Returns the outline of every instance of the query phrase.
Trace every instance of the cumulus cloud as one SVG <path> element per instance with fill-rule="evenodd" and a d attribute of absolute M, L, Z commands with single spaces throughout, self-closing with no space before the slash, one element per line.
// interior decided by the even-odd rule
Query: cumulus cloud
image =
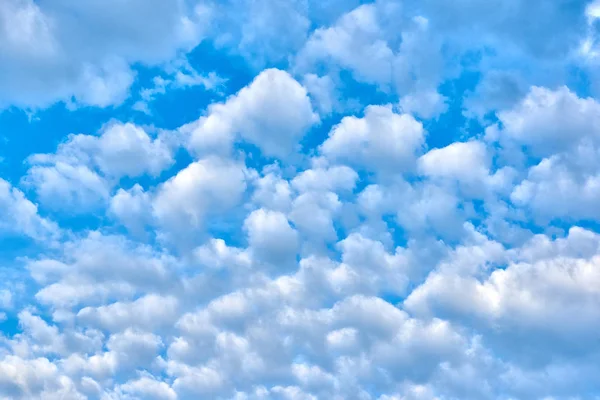
<path fill-rule="evenodd" d="M 295 257 L 298 245 L 298 237 L 297 233 L 290 225 L 285 215 L 281 212 L 258 209 L 249 214 L 244 223 L 244 228 L 248 234 L 248 241 L 255 257 L 278 266 L 280 268 L 290 261 L 295 261 Z"/>
<path fill-rule="evenodd" d="M 480 179 L 488 174 L 489 168 L 489 162 L 486 149 L 485 144 L 475 141 L 463 143 L 461 142 L 456 142 L 442 149 L 433 149 L 424 155 L 419 160 L 419 167 L 425 175 L 435 177 L 453 178 L 458 180 L 469 181 Z"/>
<path fill-rule="evenodd" d="M 425 283 L 411 294 L 406 301 L 407 309 L 422 313 L 434 313 L 438 315 L 452 315 L 469 320 L 487 331 L 487 340 L 504 352 L 529 352 L 547 361 L 543 355 L 544 349 L 552 348 L 555 356 L 582 354 L 589 349 L 594 329 L 594 309 L 592 305 L 596 296 L 594 287 L 598 245 L 598 235 L 580 228 L 571 228 L 568 237 L 551 242 L 545 238 L 535 238 L 522 249 L 506 252 L 499 244 L 483 243 L 470 249 L 468 254 L 466 248 L 441 265 L 430 275 Z M 477 269 L 471 271 L 457 270 L 464 257 L 473 252 L 478 255 Z M 490 263 L 508 263 L 506 268 L 489 271 Z"/>
<path fill-rule="evenodd" d="M 566 87 L 553 90 L 541 87 L 532 87 L 526 96 L 517 104 L 513 107 L 499 112 L 499 118 L 504 128 L 499 129 L 494 126 L 488 129 L 488 136 L 499 140 L 510 139 L 528 147 L 536 156 L 546 156 L 566 149 L 577 144 L 583 139 L 595 141 L 598 135 L 598 120 L 600 116 L 600 105 L 592 98 L 580 98 Z"/>
<path fill-rule="evenodd" d="M 43 205 L 55 210 L 65 209 L 71 212 L 86 212 L 102 206 L 109 196 L 110 190 L 108 183 L 99 175 L 85 165 L 75 165 L 58 160 L 40 158 L 30 159 L 33 164 L 24 180 L 25 185 L 33 188 L 40 201 Z"/>
<path fill-rule="evenodd" d="M 224 213 L 239 203 L 246 188 L 246 175 L 244 166 L 232 161 L 213 157 L 193 162 L 168 181 L 161 185 L 152 202 L 152 212 L 159 224 L 176 233 L 184 233 L 199 229 L 204 226 L 206 217 L 211 214 Z"/>
<path fill-rule="evenodd" d="M 550 220 L 556 218 L 571 220 L 579 220 L 594 219 L 598 218 L 595 205 L 599 198 L 599 173 L 595 162 L 589 163 L 585 161 L 596 159 L 598 150 L 580 148 L 571 155 L 562 156 L 558 155 L 543 160 L 538 164 L 530 168 L 526 178 L 514 188 L 511 194 L 511 200 L 517 205 L 529 208 L 535 216 L 544 220 Z"/>
<path fill-rule="evenodd" d="M 308 40 L 299 54 L 298 64 L 300 69 L 307 69 L 310 64 L 330 60 L 344 68 L 352 70 L 360 79 L 373 83 L 386 84 L 391 81 L 393 52 L 388 46 L 378 22 L 378 8 L 371 4 L 361 6 L 342 16 L 333 27 L 317 29 Z"/>
<path fill-rule="evenodd" d="M 129 298 L 142 290 L 165 287 L 173 283 L 167 279 L 171 274 L 169 266 L 174 261 L 167 256 L 163 257 L 148 246 L 139 245 L 121 236 L 105 236 L 98 232 L 90 232 L 88 236 L 64 244 L 62 257 L 49 257 L 30 261 L 27 266 L 34 279 L 41 284 L 45 285 L 36 295 L 40 302 L 61 307 L 68 307 L 85 304 L 98 304 L 114 296 Z"/>
<path fill-rule="evenodd" d="M 4 235 L 8 234 L 25 235 L 37 240 L 47 240 L 59 234 L 59 228 L 54 222 L 39 215 L 37 206 L 25 197 L 22 191 L 14 187 L 7 181 L 0 179 L 0 194 L 1 214 L 0 232 Z"/>
<path fill-rule="evenodd" d="M 101 171 L 110 176 L 120 177 L 125 176 L 136 177 L 146 173 L 156 176 L 173 162 L 173 155 L 167 144 L 158 138 L 153 140 L 143 129 L 132 124 L 114 124 L 105 128 L 93 145 L 95 151 L 94 158 Z"/>
<path fill-rule="evenodd" d="M 319 117 L 313 111 L 306 89 L 286 72 L 276 69 L 269 69 L 262 72 L 246 87 L 230 98 L 225 103 L 212 105 L 207 116 L 201 118 L 186 130 L 191 130 L 189 146 L 192 150 L 200 154 L 217 150 L 227 150 L 238 134 L 243 140 L 255 145 L 268 157 L 284 158 L 297 150 L 298 142 L 310 127 L 319 121 Z"/>
<path fill-rule="evenodd" d="M 327 140 L 320 146 L 320 150 L 324 156 L 331 160 L 346 163 L 374 172 L 389 170 L 407 170 L 412 168 L 419 153 L 424 149 L 426 132 L 421 124 L 408 114 L 397 114 L 390 107 L 378 106 L 368 106 L 363 117 L 344 117 L 341 122 L 332 129 Z"/>
<path fill-rule="evenodd" d="M 525 146 L 525 155 L 539 156 L 539 161 L 530 166 L 522 180 L 513 188 L 510 198 L 515 205 L 529 209 L 538 220 L 543 221 L 562 219 L 573 221 L 592 219 L 597 218 L 593 205 L 597 198 L 598 163 L 599 139 L 598 123 L 600 116 L 600 106 L 593 98 L 581 98 L 564 86 L 554 91 L 534 86 L 527 95 L 517 104 L 511 108 L 498 112 L 502 126 L 494 125 L 487 128 L 486 137 L 499 143 L 509 152 L 517 153 L 517 157 L 507 158 L 507 162 L 516 165 L 522 164 L 523 155 L 515 146 Z"/>
<path fill-rule="evenodd" d="M 30 360 L 25 360 L 15 356 L 7 356 L 0 364 L 0 370 L 2 370 L 0 381 L 0 385 L 3 395 L 7 395 L 19 399 L 24 399 L 33 396 L 40 398 L 44 397 L 51 398 L 53 397 L 58 398 L 68 396 L 74 399 L 83 399 L 84 397 L 74 389 L 74 384 L 70 378 L 60 373 L 57 367 L 46 358 L 41 358 Z"/>
<path fill-rule="evenodd" d="M 119 221 L 132 233 L 138 235 L 142 233 L 146 225 L 150 223 L 151 219 L 151 209 L 150 211 L 151 200 L 150 195 L 138 184 L 129 190 L 119 189 L 115 195 L 110 199 L 109 213 Z"/>
<path fill-rule="evenodd" d="M 45 107 L 57 101 L 69 101 L 73 99 L 79 103 L 104 107 L 122 102 L 128 95 L 129 88 L 134 80 L 135 74 L 130 65 L 134 63 L 156 65 L 174 58 L 178 51 L 192 48 L 200 41 L 207 18 L 206 8 L 199 6 L 191 6 L 182 1 L 171 3 L 157 0 L 142 15 L 137 11 L 140 4 L 134 3 L 128 4 L 95 2 L 84 5 L 56 1 L 40 4 L 30 0 L 11 0 L 4 3 L 0 9 L 2 53 L 2 79 L 0 83 L 0 105 L 4 107 L 11 104 L 27 107 Z M 112 26 L 109 33 L 104 32 L 103 26 Z"/>
<path fill-rule="evenodd" d="M 446 111 L 447 107 L 446 103 L 447 99 L 436 91 L 432 90 L 427 91 L 420 91 L 414 94 L 410 94 L 403 97 L 400 102 L 400 106 L 404 112 L 412 113 L 424 119 L 428 119 L 439 116 L 441 114 Z"/>
<path fill-rule="evenodd" d="M 23 179 L 24 184 L 34 190 L 42 204 L 52 209 L 75 213 L 89 211 L 104 206 L 108 203 L 112 187 L 120 178 L 147 175 L 156 176 L 174 162 L 171 146 L 158 138 L 152 139 L 143 129 L 130 123 L 112 123 L 103 128 L 98 136 L 80 134 L 70 135 L 66 142 L 60 144 L 55 154 L 34 154 L 27 159 L 30 166 L 27 174 Z"/>
<path fill-rule="evenodd" d="M 1 118 L 3 161 L 0 167 L 0 321 L 0 399 L 148 399 L 358 399 L 362 400 L 523 399 L 589 399 L 597 397 L 600 350 L 597 344 L 600 248 L 598 229 L 600 111 L 588 70 L 594 65 L 596 3 L 463 1 L 297 1 L 149 2 L 84 2 L 9 0 L 0 4 L 0 107 L 16 106 Z M 20 108 L 44 108 L 60 100 L 70 103 L 31 115 L 27 126 L 19 125 Z M 227 79 L 219 91 L 187 90 L 196 84 L 208 89 Z M 119 107 L 132 88 L 139 97 Z"/>

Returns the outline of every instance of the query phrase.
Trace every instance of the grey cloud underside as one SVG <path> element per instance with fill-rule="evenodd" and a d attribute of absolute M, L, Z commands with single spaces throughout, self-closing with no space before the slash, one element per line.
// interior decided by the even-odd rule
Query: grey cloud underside
<path fill-rule="evenodd" d="M 581 53 L 580 44 L 592 33 L 585 2 L 380 1 L 369 3 L 334 1 L 153 2 L 141 15 L 131 12 L 139 3 L 7 0 L 0 8 L 0 58 L 0 103 L 29 107 L 44 106 L 75 96 L 76 102 L 101 106 L 117 103 L 132 82 L 131 64 L 164 65 L 208 37 L 225 50 L 235 45 L 257 72 L 249 85 L 206 108 L 197 119 L 171 131 L 114 121 L 94 133 L 69 135 L 53 153 L 29 155 L 21 182 L 0 181 L 0 236 L 31 240 L 39 251 L 15 259 L 16 273 L 0 268 L 0 319 L 18 320 L 18 333 L 0 334 L 0 399 L 233 399 L 481 400 L 488 399 L 596 399 L 600 395 L 598 330 L 600 293 L 600 236 L 595 228 L 600 216 L 600 102 L 569 88 L 505 69 L 500 58 L 533 60 L 557 69 L 558 59 L 593 64 L 593 52 Z M 483 66 L 481 83 L 465 97 L 466 115 L 484 124 L 479 134 L 433 149 L 426 123 L 446 110 L 447 100 L 438 91 L 439 84 L 457 71 L 447 71 L 441 51 L 458 52 L 505 43 Z M 362 104 L 355 113 L 343 97 L 340 70 L 348 71 L 354 80 L 395 94 L 395 104 Z M 303 138 L 335 112 L 343 114 L 317 145 L 303 149 Z M 84 232 L 61 225 L 63 216 L 97 216 L 101 227 Z M 267 164 L 259 169 L 242 146 L 255 147 Z M 17 94 L 18 79 L 42 78 L 48 86 L 25 86 Z M 179 151 L 187 151 L 193 161 L 183 167 L 176 163 Z M 108 23 L 116 28 L 102 39 L 95 33 Z M 284 53 L 289 69 L 265 68 L 281 60 Z M 103 90 L 81 93 L 81 81 Z M 63 58 L 68 49 L 78 58 Z"/>

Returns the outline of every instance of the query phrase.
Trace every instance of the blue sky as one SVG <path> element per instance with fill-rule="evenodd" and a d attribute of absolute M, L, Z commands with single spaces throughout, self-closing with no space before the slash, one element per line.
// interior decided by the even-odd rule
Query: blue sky
<path fill-rule="evenodd" d="M 158 399 L 305 400 L 595 399 L 600 398 L 598 329 L 600 296 L 600 95 L 598 84 L 600 7 L 599 1 L 483 0 L 276 1 L 144 0 L 115 1 L 5 0 L 0 5 L 0 399 Z"/>

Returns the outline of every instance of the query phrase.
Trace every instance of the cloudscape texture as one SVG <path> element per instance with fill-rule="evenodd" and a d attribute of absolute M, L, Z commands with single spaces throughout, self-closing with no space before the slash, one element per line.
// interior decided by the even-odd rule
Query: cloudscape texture
<path fill-rule="evenodd" d="M 600 399 L 600 1 L 583 0 L 1 0 L 0 5 L 0 399 L 47 400 L 264 400 L 567 400 Z"/>

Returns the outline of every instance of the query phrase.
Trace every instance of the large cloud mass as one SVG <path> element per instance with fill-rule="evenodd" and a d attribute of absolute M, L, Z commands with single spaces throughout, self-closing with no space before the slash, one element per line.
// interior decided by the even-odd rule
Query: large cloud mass
<path fill-rule="evenodd" d="M 378 0 L 370 2 L 327 0 L 127 1 L 3 0 L 0 11 L 0 399 L 199 400 L 305 400 L 596 399 L 600 397 L 600 205 L 600 102 L 595 81 L 598 66 L 600 3 L 589 1 Z"/>

